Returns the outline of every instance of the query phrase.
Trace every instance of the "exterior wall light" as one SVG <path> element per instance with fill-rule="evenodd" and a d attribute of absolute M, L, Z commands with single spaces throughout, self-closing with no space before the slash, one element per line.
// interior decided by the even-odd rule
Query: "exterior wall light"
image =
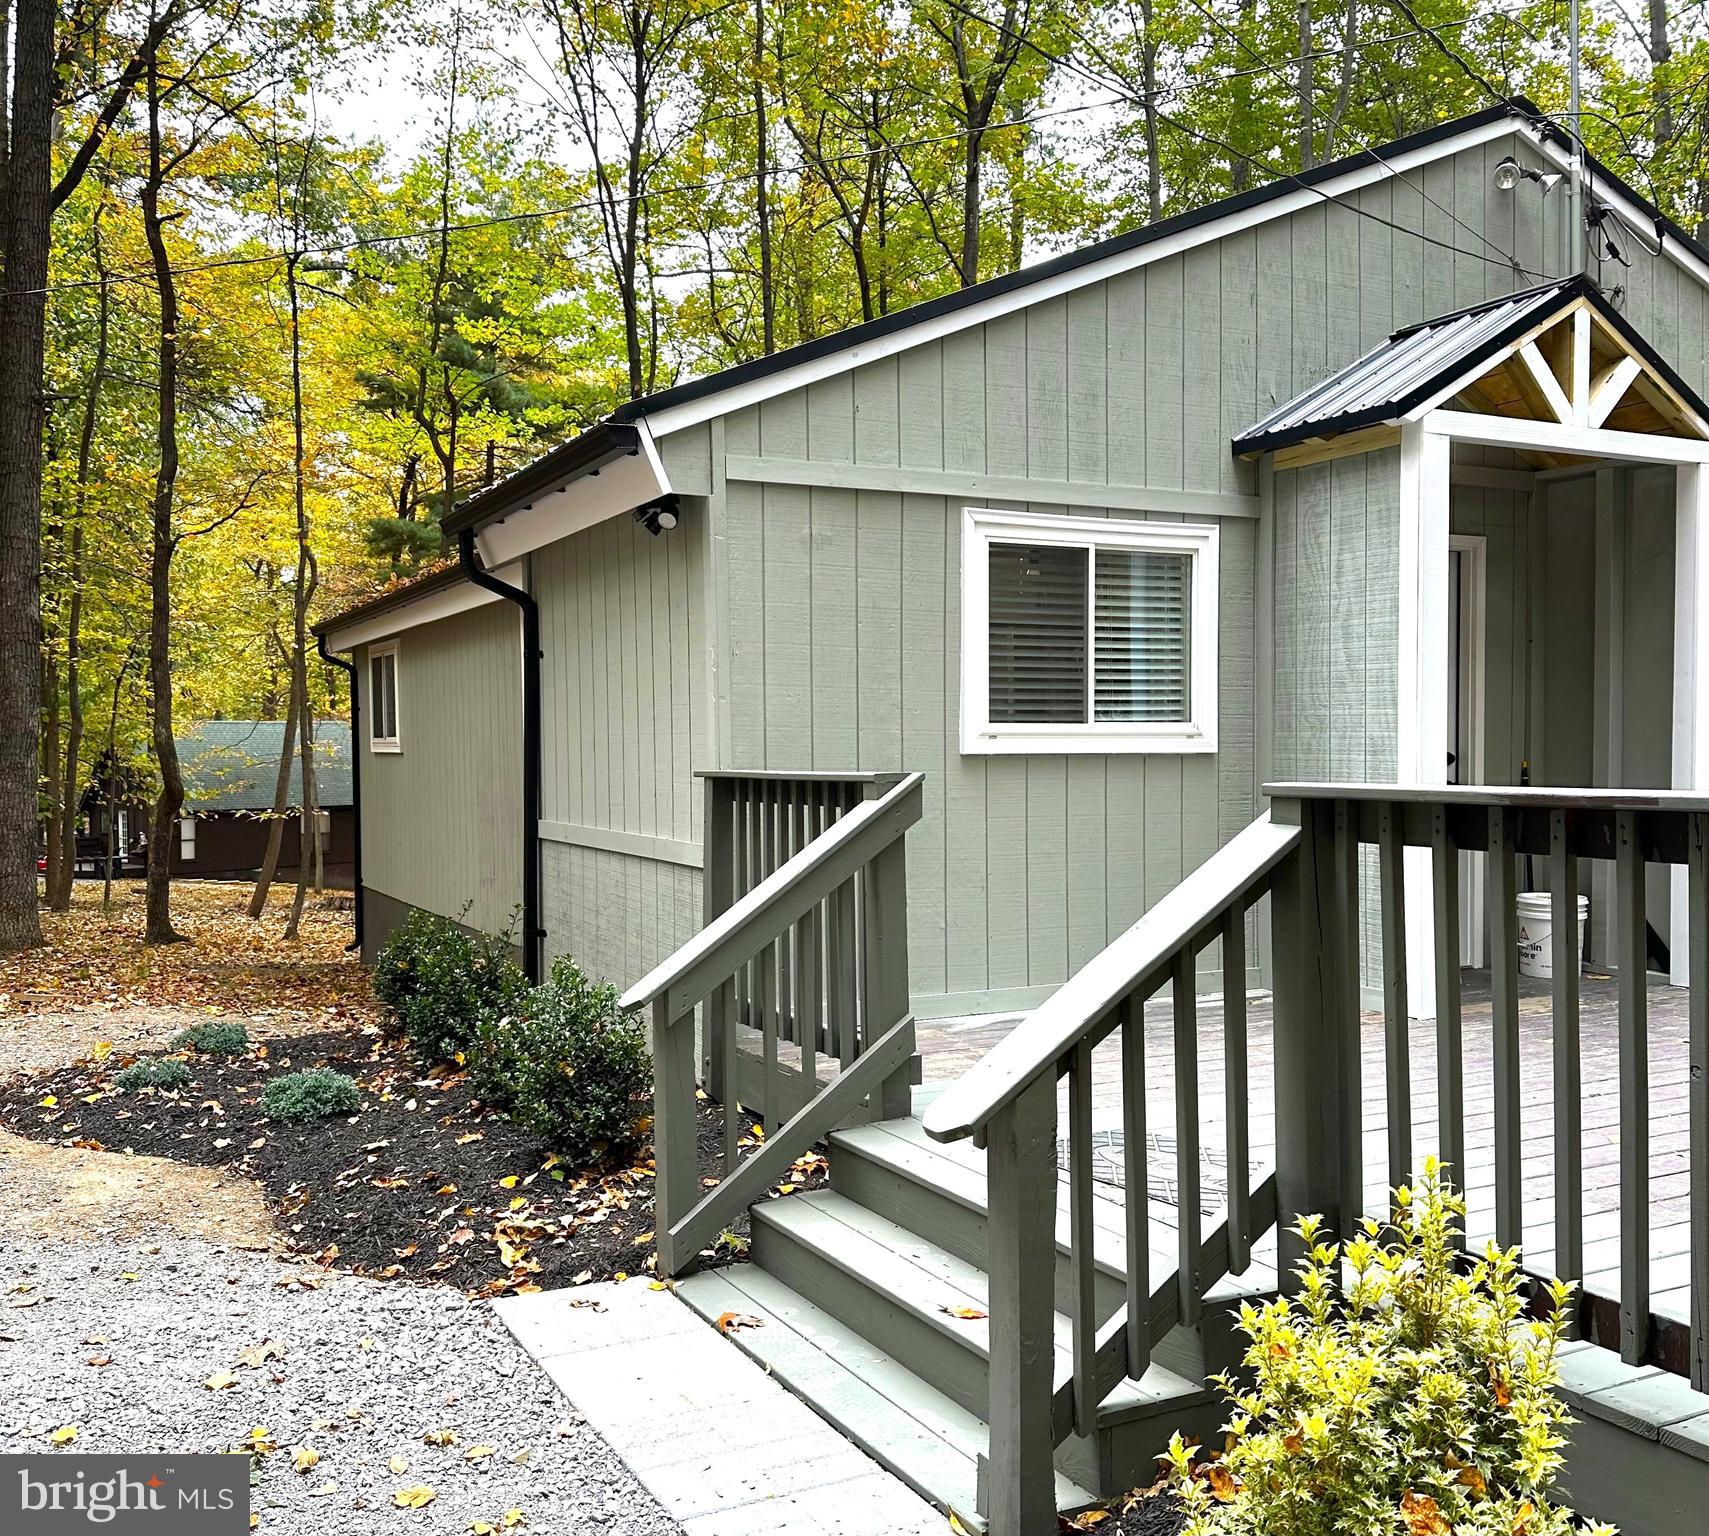
<path fill-rule="evenodd" d="M 655 536 L 677 527 L 680 520 L 679 501 L 677 495 L 671 494 L 637 508 L 633 512 L 633 518 Z"/>
<path fill-rule="evenodd" d="M 1506 156 L 1495 165 L 1492 177 L 1495 187 L 1502 191 L 1512 191 L 1522 179 L 1532 181 L 1540 185 L 1545 196 L 1557 184 L 1564 179 L 1563 173 L 1556 171 L 1540 171 L 1523 165 L 1511 156 Z"/>

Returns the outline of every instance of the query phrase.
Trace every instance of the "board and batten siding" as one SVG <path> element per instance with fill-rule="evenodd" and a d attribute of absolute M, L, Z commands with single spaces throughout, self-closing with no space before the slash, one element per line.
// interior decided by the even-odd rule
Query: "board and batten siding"
<path fill-rule="evenodd" d="M 1199 514 L 1136 511 L 1134 490 L 1257 495 L 1256 468 L 1231 456 L 1230 440 L 1260 416 L 1406 324 L 1535 283 L 1560 262 L 1560 229 L 1546 200 L 1496 191 L 1490 177 L 1503 154 L 1535 158 L 1517 138 L 1496 140 L 1355 194 L 1352 208 L 1327 201 L 730 413 L 713 434 L 714 583 L 720 664 L 714 689 L 720 767 L 918 769 L 926 773 L 926 815 L 909 837 L 911 957 L 916 1005 L 1024 1006 L 1069 976 L 1256 814 L 1254 598 L 1257 520 L 1220 516 L 1219 750 L 1213 755 L 962 756 L 959 749 L 961 511 L 968 504 L 1077 515 L 1200 520 Z M 1292 527 L 1285 559 L 1301 563 L 1318 615 L 1277 613 L 1278 737 L 1285 698 L 1290 735 L 1276 772 L 1363 778 L 1394 773 L 1394 662 L 1365 654 L 1363 615 L 1395 597 L 1398 465 L 1389 453 L 1387 510 L 1347 507 L 1337 526 Z M 718 439 L 739 466 L 796 461 L 898 470 L 896 489 L 826 488 L 771 474 L 719 483 Z M 1074 499 L 1007 500 L 909 489 L 907 469 L 1069 482 Z M 1359 707 L 1344 736 L 1307 737 L 1337 718 L 1332 699 L 1355 672 Z M 1350 582 L 1359 625 L 1332 622 L 1330 597 Z M 1124 488 L 1117 508 L 1099 498 L 1104 485 Z M 1329 465 L 1323 483 L 1356 472 Z"/>
<path fill-rule="evenodd" d="M 542 642 L 542 905 L 548 955 L 570 955 L 592 976 L 626 986 L 699 930 L 701 923 L 700 843 L 703 793 L 693 771 L 706 761 L 708 673 L 704 579 L 705 503 L 685 498 L 678 528 L 655 538 L 630 517 L 613 518 L 532 555 L 529 576 L 540 611 Z"/>
<path fill-rule="evenodd" d="M 512 930 L 521 897 L 521 739 L 520 626 L 515 606 L 499 601 L 402 633 L 397 640 L 398 714 L 402 751 L 373 753 L 367 741 L 371 719 L 366 647 L 357 655 L 363 709 L 361 829 L 364 885 L 403 907 L 419 907 L 495 935 Z"/>

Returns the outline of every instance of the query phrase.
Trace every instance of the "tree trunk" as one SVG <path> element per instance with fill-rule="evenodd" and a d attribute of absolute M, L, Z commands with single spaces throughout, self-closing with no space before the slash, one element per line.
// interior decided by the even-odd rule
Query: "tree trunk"
<path fill-rule="evenodd" d="M 63 851 L 63 829 L 66 818 L 57 768 L 61 731 L 60 686 L 57 660 L 49 647 L 44 646 L 41 662 L 41 691 L 45 706 L 40 723 L 39 743 L 40 759 L 39 768 L 40 782 L 47 792 L 46 864 L 43 888 L 50 900 L 60 878 L 60 863 Z"/>
<path fill-rule="evenodd" d="M 297 883 L 284 936 L 294 940 L 298 935 L 311 861 L 318 843 L 315 788 L 313 710 L 308 690 L 307 613 L 318 583 L 318 571 L 310 543 L 305 487 L 306 451 L 301 363 L 300 294 L 297 277 L 297 253 L 285 264 L 290 321 L 293 440 L 294 444 L 293 479 L 297 565 L 293 594 L 293 690 L 299 702 L 301 751 L 300 839 Z"/>
<path fill-rule="evenodd" d="M 153 813 L 147 854 L 145 944 L 181 942 L 171 922 L 171 862 L 173 843 L 185 793 L 175 741 L 171 633 L 171 564 L 175 553 L 174 514 L 179 455 L 177 427 L 178 307 L 176 280 L 166 243 L 159 198 L 164 181 L 160 78 L 157 62 L 151 54 L 147 70 L 149 172 L 142 186 L 141 203 L 145 232 L 159 298 L 159 331 L 157 343 L 157 466 L 151 512 L 149 649 L 147 667 L 152 738 L 160 786 Z"/>
<path fill-rule="evenodd" d="M 1670 93 L 1663 72 L 1671 57 L 1667 0 L 1649 0 L 1648 9 L 1649 31 L 1648 52 L 1652 68 L 1651 91 L 1654 118 L 1653 137 L 1656 153 L 1664 150 L 1673 138 L 1675 129 Z"/>
<path fill-rule="evenodd" d="M 1298 71 L 1300 165 L 1302 170 L 1311 169 L 1315 163 L 1314 76 L 1312 17 L 1309 0 L 1301 0 L 1298 8 L 1299 48 Z"/>
<path fill-rule="evenodd" d="M 57 911 L 68 911 L 71 905 L 76 859 L 77 790 L 84 723 L 81 683 L 81 638 L 84 529 L 101 391 L 108 361 L 110 329 L 110 300 L 101 234 L 99 209 L 92 222 L 93 255 L 97 279 L 97 339 L 78 447 L 77 480 L 69 565 L 70 599 L 67 629 L 66 683 L 68 706 L 68 722 L 61 781 L 61 797 L 67 813 L 62 831 L 61 884 L 49 890 L 50 906 Z"/>
<path fill-rule="evenodd" d="M 34 863 L 38 825 L 35 731 L 23 723 L 36 721 L 41 707 L 39 583 L 45 291 L 48 269 L 56 6 L 49 0 L 19 0 L 16 13 L 14 81 L 11 102 L 11 134 L 17 148 L 8 161 L 3 207 L 3 285 L 0 289 L 0 718 L 8 727 L 0 730 L 0 952 L 16 951 L 42 943 Z"/>
<path fill-rule="evenodd" d="M 770 204 L 769 199 L 769 156 L 767 105 L 764 88 L 764 0 L 754 0 L 754 21 L 752 94 L 755 116 L 756 146 L 756 212 L 760 273 L 760 295 L 763 353 L 768 356 L 775 351 L 775 296 L 773 290 Z"/>
<path fill-rule="evenodd" d="M 298 697 L 294 666 L 287 696 L 281 752 L 276 775 L 275 789 L 264 857 L 247 910 L 250 919 L 259 919 L 264 912 L 281 853 L 289 795 L 290 772 L 294 756 L 296 724 L 299 717 Z"/>

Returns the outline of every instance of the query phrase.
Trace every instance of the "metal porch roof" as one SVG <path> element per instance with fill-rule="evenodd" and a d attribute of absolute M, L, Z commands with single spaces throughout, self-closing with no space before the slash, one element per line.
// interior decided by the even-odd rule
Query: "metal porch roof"
<path fill-rule="evenodd" d="M 1242 454 L 1285 446 L 1316 437 L 1396 420 L 1487 358 L 1492 357 L 1558 310 L 1585 294 L 1590 285 L 1581 277 L 1515 293 L 1399 330 L 1366 354 L 1292 398 L 1251 426 L 1233 442 L 1234 452 Z"/>

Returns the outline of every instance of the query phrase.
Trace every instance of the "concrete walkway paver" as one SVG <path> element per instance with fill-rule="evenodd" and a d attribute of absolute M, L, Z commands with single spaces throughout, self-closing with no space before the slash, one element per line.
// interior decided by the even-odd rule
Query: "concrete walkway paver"
<path fill-rule="evenodd" d="M 668 1291 L 637 1280 L 504 1298 L 494 1305 L 517 1339 L 688 1536 L 743 1536 L 762 1528 L 771 1536 L 944 1536 L 947 1518 L 860 1451 Z"/>

